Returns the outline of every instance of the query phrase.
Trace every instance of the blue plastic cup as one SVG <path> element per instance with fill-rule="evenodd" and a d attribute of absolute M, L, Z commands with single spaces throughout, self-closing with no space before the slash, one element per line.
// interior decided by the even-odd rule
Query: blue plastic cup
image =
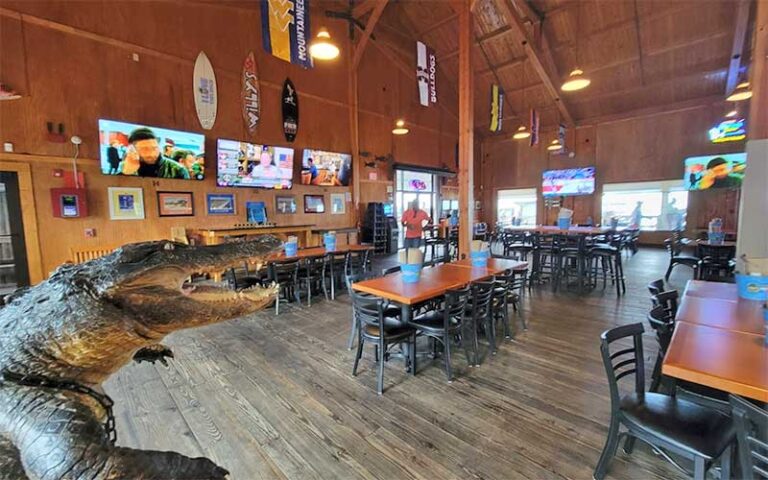
<path fill-rule="evenodd" d="M 323 238 L 324 238 L 324 245 L 326 250 L 329 251 L 336 251 L 336 235 L 332 234 L 325 234 Z"/>
<path fill-rule="evenodd" d="M 419 281 L 422 268 L 422 264 L 402 264 L 401 269 L 402 279 L 404 283 L 416 283 Z"/>
<path fill-rule="evenodd" d="M 298 246 L 297 242 L 288 242 L 284 244 L 285 252 L 286 257 L 292 257 L 297 255 Z"/>
<path fill-rule="evenodd" d="M 766 301 L 768 286 L 768 276 L 755 276 L 740 274 L 735 274 L 738 293 L 740 298 L 751 300 Z"/>
<path fill-rule="evenodd" d="M 487 251 L 474 251 L 470 253 L 471 263 L 473 267 L 487 267 L 489 252 Z"/>

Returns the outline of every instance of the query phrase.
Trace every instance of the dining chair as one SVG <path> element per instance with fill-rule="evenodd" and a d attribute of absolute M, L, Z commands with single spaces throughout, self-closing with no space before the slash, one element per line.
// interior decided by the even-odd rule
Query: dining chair
<path fill-rule="evenodd" d="M 693 255 L 684 254 L 683 251 L 684 247 L 688 244 L 688 240 L 681 236 L 681 233 L 677 231 L 673 233 L 672 237 L 665 240 L 664 244 L 670 255 L 669 265 L 664 277 L 665 281 L 668 281 L 674 267 L 678 265 L 686 265 L 693 269 L 694 273 L 693 277 L 694 279 L 698 278 L 699 258 Z"/>
<path fill-rule="evenodd" d="M 327 301 L 329 296 L 326 284 L 326 277 L 325 272 L 326 262 L 324 257 L 311 257 L 305 259 L 303 263 L 303 268 L 300 274 L 300 282 L 307 293 L 307 306 L 311 306 L 311 301 L 312 295 L 321 289 Z"/>
<path fill-rule="evenodd" d="M 300 263 L 298 260 L 275 262 L 270 263 L 268 267 L 268 275 L 269 281 L 276 283 L 280 288 L 275 300 L 275 315 L 279 314 L 279 307 L 281 298 L 289 302 L 294 300 L 300 303 L 299 288 L 300 287 L 298 278 Z"/>
<path fill-rule="evenodd" d="M 612 244 L 597 244 L 589 250 L 588 254 L 590 265 L 589 270 L 590 284 L 596 287 L 599 274 L 602 278 L 604 290 L 606 288 L 608 279 L 616 288 L 617 297 L 626 293 L 626 287 L 623 268 L 622 254 L 619 246 L 615 242 Z"/>
<path fill-rule="evenodd" d="M 719 412 L 688 401 L 657 393 L 645 391 L 645 372 L 642 339 L 644 331 L 642 324 L 634 323 L 607 330 L 601 336 L 600 350 L 608 381 L 611 404 L 611 420 L 607 439 L 593 475 L 596 480 L 604 479 L 610 462 L 615 455 L 621 438 L 625 438 L 624 453 L 631 454 L 636 438 L 648 444 L 658 453 L 677 467 L 685 471 L 667 452 L 690 460 L 694 463 L 693 480 L 704 480 L 706 473 L 719 458 L 721 479 L 730 478 L 732 446 L 735 442 L 734 424 L 730 417 Z M 619 390 L 619 381 L 630 376 L 634 376 L 634 390 L 622 396 Z M 625 347 L 629 340 L 631 347 Z"/>
<path fill-rule="evenodd" d="M 735 263 L 736 247 L 733 245 L 707 245 L 699 243 L 697 247 L 697 257 L 699 258 L 698 273 L 699 280 L 727 282 L 733 281 L 735 268 Z"/>
<path fill-rule="evenodd" d="M 331 299 L 335 299 L 337 289 L 342 285 L 345 272 L 345 268 L 347 263 L 347 258 L 350 252 L 343 253 L 332 253 L 328 254 L 324 257 L 325 261 L 325 273 L 326 277 L 330 283 L 330 295 Z"/>
<path fill-rule="evenodd" d="M 735 426 L 738 445 L 738 455 L 741 473 L 744 478 L 757 480 L 762 479 L 768 479 L 768 406 L 764 405 L 760 407 L 738 396 L 730 395 L 729 400 L 732 410 L 732 415 Z"/>
<path fill-rule="evenodd" d="M 664 280 L 663 278 L 652 281 L 649 283 L 647 287 L 649 291 L 652 296 L 657 295 L 657 294 L 666 290 Z"/>
<path fill-rule="evenodd" d="M 494 281 L 480 281 L 471 283 L 471 291 L 470 300 L 467 305 L 466 309 L 471 322 L 471 326 L 474 358 L 473 366 L 480 366 L 479 353 L 478 331 L 483 331 L 488 339 L 489 345 L 489 349 L 493 355 L 496 353 L 495 331 L 494 324 L 492 317 L 491 306 L 495 285 Z"/>
<path fill-rule="evenodd" d="M 663 305 L 657 305 L 648 313 L 647 320 L 652 329 L 656 333 L 656 337 L 659 347 L 657 357 L 652 371 L 651 382 L 649 389 L 650 392 L 658 393 L 662 379 L 662 369 L 663 361 L 669 346 L 674 331 L 675 321 L 674 315 L 671 315 Z"/>
<path fill-rule="evenodd" d="M 382 276 L 391 275 L 389 274 L 397 273 L 401 271 L 401 267 L 400 265 L 396 265 L 396 266 L 389 267 L 382 269 Z"/>
<path fill-rule="evenodd" d="M 466 308 L 470 292 L 469 286 L 464 288 L 446 291 L 442 307 L 428 312 L 415 318 L 410 324 L 422 335 L 431 338 L 433 342 L 440 342 L 443 346 L 443 356 L 445 372 L 449 383 L 453 381 L 451 361 L 451 346 L 457 338 L 458 344 L 464 346 L 465 353 L 468 363 L 472 362 L 467 343 L 464 340 L 463 330 L 465 326 Z"/>
<path fill-rule="evenodd" d="M 677 315 L 679 295 L 677 290 L 670 290 L 668 291 L 664 291 L 652 296 L 651 298 L 652 306 L 661 305 L 672 319 Z"/>
<path fill-rule="evenodd" d="M 365 272 L 345 275 L 345 284 L 348 291 L 352 291 L 352 285 L 357 282 L 371 279 L 376 277 L 374 273 L 369 271 Z M 351 321 L 351 329 L 347 347 L 349 351 L 353 348 L 355 339 L 358 335 L 359 329 L 359 323 L 356 318 L 354 309 L 352 309 Z M 397 319 L 398 323 L 401 315 L 401 308 L 396 305 L 386 304 L 384 312 L 385 319 Z M 363 292 L 357 292 L 358 295 L 366 296 L 374 298 L 373 296 Z"/>
<path fill-rule="evenodd" d="M 409 354 L 406 360 L 406 369 L 411 372 L 416 372 L 416 329 L 398 322 L 388 322 L 384 314 L 387 304 L 380 298 L 360 294 L 353 289 L 350 292 L 354 314 L 358 324 L 358 346 L 353 367 L 352 374 L 356 377 L 365 342 L 373 343 L 375 350 L 375 360 L 378 366 L 377 375 L 377 392 L 380 396 L 383 392 L 384 370 L 384 364 L 389 358 L 389 349 L 395 345 L 409 344 Z"/>

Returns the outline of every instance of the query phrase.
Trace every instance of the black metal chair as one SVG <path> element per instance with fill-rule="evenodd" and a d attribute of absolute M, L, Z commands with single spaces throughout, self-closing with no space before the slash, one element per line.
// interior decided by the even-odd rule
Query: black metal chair
<path fill-rule="evenodd" d="M 382 269 L 382 276 L 385 276 L 390 274 L 397 273 L 401 271 L 401 267 L 400 265 L 396 265 L 396 266 L 389 267 Z"/>
<path fill-rule="evenodd" d="M 531 274 L 531 281 L 540 284 L 549 279 L 553 279 L 556 272 L 557 259 L 559 252 L 558 236 L 553 234 L 539 234 L 537 233 L 532 236 L 533 253 L 533 268 Z"/>
<path fill-rule="evenodd" d="M 607 280 L 610 279 L 612 284 L 616 287 L 617 296 L 619 296 L 626 292 L 626 287 L 624 275 L 621 248 L 614 243 L 614 245 L 598 244 L 591 248 L 588 255 L 590 264 L 589 270 L 590 284 L 597 286 L 598 276 L 602 276 L 604 290 L 607 285 Z"/>
<path fill-rule="evenodd" d="M 351 251 L 345 258 L 345 263 L 344 272 L 345 276 L 348 275 L 360 274 L 369 271 L 370 267 L 370 250 L 363 250 L 361 251 Z"/>
<path fill-rule="evenodd" d="M 502 320 L 504 337 L 508 339 L 512 337 L 509 318 L 509 306 L 511 305 L 514 312 L 518 314 L 523 329 L 527 331 L 527 324 L 522 313 L 521 304 L 527 282 L 527 270 L 509 271 L 495 277 L 496 287 L 494 291 L 494 301 L 492 305 L 492 314 L 495 321 Z"/>
<path fill-rule="evenodd" d="M 679 293 L 675 290 L 668 290 L 670 291 L 661 292 L 651 297 L 652 305 L 658 305 L 662 306 L 670 317 L 673 318 L 677 315 Z"/>
<path fill-rule="evenodd" d="M 649 283 L 647 287 L 649 291 L 652 296 L 657 295 L 657 294 L 666 290 L 665 286 L 664 279 L 662 278 Z"/>
<path fill-rule="evenodd" d="M 698 276 L 699 280 L 726 282 L 732 282 L 734 278 L 736 247 L 732 245 L 707 245 L 699 244 L 697 247 L 697 256 L 700 260 L 698 266 Z"/>
<path fill-rule="evenodd" d="M 353 290 L 349 290 L 355 317 L 359 324 L 358 337 L 358 347 L 354 362 L 352 374 L 356 377 L 359 361 L 362 356 L 363 348 L 366 341 L 375 344 L 375 359 L 378 365 L 377 380 L 377 392 L 380 396 L 383 392 L 384 364 L 389 358 L 389 348 L 396 345 L 408 344 L 409 355 L 406 359 L 406 369 L 412 373 L 416 371 L 416 358 L 415 351 L 416 329 L 410 326 L 403 325 L 398 322 L 394 325 L 387 325 L 384 313 L 387 305 L 382 299 L 375 297 L 362 295 Z"/>
<path fill-rule="evenodd" d="M 267 278 L 267 271 L 250 272 L 246 264 L 244 270 L 233 268 L 227 270 L 224 275 L 224 278 L 229 288 L 236 290 L 240 290 L 263 284 Z"/>
<path fill-rule="evenodd" d="M 659 349 L 652 373 L 651 379 L 650 392 L 658 393 L 661 385 L 662 377 L 662 369 L 663 361 L 669 346 L 674 331 L 675 323 L 674 315 L 670 315 L 663 305 L 656 305 L 649 313 L 647 319 L 650 326 L 655 331 Z"/>
<path fill-rule="evenodd" d="M 579 293 L 583 291 L 587 273 L 587 253 L 584 235 L 558 235 L 557 240 L 559 246 L 556 258 L 556 269 L 555 280 L 552 287 L 556 291 L 560 283 L 564 281 L 566 289 L 569 286 L 571 278 L 575 278 Z"/>
<path fill-rule="evenodd" d="M 289 302 L 293 300 L 300 303 L 299 291 L 300 287 L 298 277 L 300 264 L 298 260 L 275 262 L 269 264 L 268 269 L 268 276 L 269 280 L 279 285 L 279 291 L 275 303 L 275 313 L 279 315 L 279 306 L 281 299 Z"/>
<path fill-rule="evenodd" d="M 330 292 L 331 299 L 335 299 L 338 288 L 342 286 L 345 273 L 345 267 L 347 263 L 347 258 L 349 251 L 344 253 L 333 253 L 327 254 L 324 258 L 326 263 L 325 270 L 325 274 L 330 286 Z"/>
<path fill-rule="evenodd" d="M 352 292 L 352 284 L 357 282 L 375 278 L 375 273 L 367 271 L 365 272 L 349 275 L 345 275 L 345 284 L 348 291 Z M 397 323 L 400 323 L 401 308 L 395 305 L 387 304 L 384 311 L 386 322 L 392 323 L 390 319 L 396 319 Z M 350 351 L 354 345 L 354 339 L 358 336 L 359 328 L 359 321 L 356 319 L 353 308 L 352 313 L 352 322 L 350 335 L 347 347 Z M 355 292 L 359 295 L 374 298 L 378 298 L 363 292 Z"/>
<path fill-rule="evenodd" d="M 467 313 L 471 321 L 472 338 L 474 359 L 473 366 L 480 366 L 478 332 L 483 331 L 488 339 L 490 351 L 495 354 L 496 345 L 495 338 L 495 328 L 491 313 L 491 306 L 495 285 L 494 281 L 487 281 L 485 282 L 475 282 L 471 284 L 471 293 L 470 300 L 467 304 Z"/>
<path fill-rule="evenodd" d="M 525 232 L 505 232 L 503 236 L 503 254 L 506 256 L 515 258 L 526 262 L 529 254 L 533 251 L 533 244 L 530 236 Z"/>
<path fill-rule="evenodd" d="M 681 237 L 680 232 L 674 232 L 672 237 L 665 240 L 664 244 L 670 255 L 670 262 L 664 278 L 668 282 L 673 269 L 677 265 L 684 265 L 688 266 L 694 270 L 694 279 L 698 277 L 699 258 L 693 255 L 689 255 L 683 254 L 683 248 L 690 243 L 687 239 Z"/>
<path fill-rule="evenodd" d="M 635 440 L 639 439 L 652 446 L 654 450 L 678 468 L 686 471 L 669 456 L 668 451 L 693 461 L 694 465 L 693 480 L 703 480 L 708 469 L 719 459 L 722 479 L 730 478 L 732 445 L 735 441 L 734 425 L 730 418 L 717 411 L 674 397 L 645 391 L 645 374 L 642 339 L 644 330 L 642 324 L 636 323 L 611 329 L 601 334 L 601 354 L 608 379 L 611 402 L 611 421 L 607 440 L 593 475 L 594 479 L 601 480 L 605 477 L 610 461 L 615 455 L 621 438 L 625 436 L 624 452 L 631 454 Z M 625 396 L 620 396 L 618 381 L 630 375 L 634 376 L 634 390 Z M 622 344 L 617 350 L 611 351 L 612 343 Z M 632 345 L 626 349 L 626 340 L 630 340 Z M 620 432 L 622 426 L 626 431 Z"/>
<path fill-rule="evenodd" d="M 768 479 L 768 409 L 765 405 L 761 408 L 737 396 L 732 395 L 728 398 L 732 409 L 732 417 L 735 425 L 738 444 L 738 454 L 741 474 L 744 478 L 757 480 L 762 479 Z"/>
<path fill-rule="evenodd" d="M 325 273 L 326 263 L 324 257 L 311 257 L 304 260 L 303 269 L 300 269 L 300 275 L 299 282 L 306 291 L 307 295 L 307 305 L 311 307 L 311 301 L 312 295 L 321 289 L 327 301 L 329 297 L 325 281 L 326 277 Z"/>
<path fill-rule="evenodd" d="M 472 360 L 462 333 L 465 326 L 466 307 L 471 290 L 467 287 L 462 289 L 450 290 L 445 293 L 444 301 L 441 309 L 433 310 L 415 318 L 411 323 L 419 333 L 430 338 L 435 342 L 440 342 L 443 346 L 443 358 L 446 375 L 449 383 L 453 380 L 451 361 L 451 345 L 456 338 L 464 347 L 467 360 L 470 365 Z"/>

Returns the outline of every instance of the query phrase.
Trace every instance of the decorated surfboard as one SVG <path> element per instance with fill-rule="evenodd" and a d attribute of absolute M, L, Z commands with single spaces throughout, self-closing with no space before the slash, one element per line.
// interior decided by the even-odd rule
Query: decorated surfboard
<path fill-rule="evenodd" d="M 261 101 L 254 53 L 250 52 L 245 59 L 242 72 L 241 85 L 241 94 L 243 118 L 250 134 L 254 134 L 260 118 L 260 107 Z"/>
<path fill-rule="evenodd" d="M 282 94 L 282 106 L 283 126 L 285 138 L 289 142 L 293 142 L 298 132 L 299 120 L 299 109 L 298 96 L 295 87 L 288 77 L 284 83 Z"/>
<path fill-rule="evenodd" d="M 205 53 L 201 51 L 196 60 L 194 68 L 193 83 L 194 98 L 196 111 L 201 125 L 203 129 L 210 130 L 213 126 L 216 120 L 218 95 L 215 76 L 212 65 Z"/>

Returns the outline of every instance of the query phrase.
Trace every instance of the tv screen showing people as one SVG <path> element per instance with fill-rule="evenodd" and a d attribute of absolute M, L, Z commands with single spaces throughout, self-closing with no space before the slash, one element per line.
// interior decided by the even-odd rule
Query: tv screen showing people
<path fill-rule="evenodd" d="M 107 175 L 116 175 L 181 179 L 203 180 L 205 175 L 204 135 L 190 132 L 177 131 L 163 128 L 110 120 L 99 119 L 100 164 L 102 172 Z"/>
<path fill-rule="evenodd" d="M 595 167 L 585 167 L 579 168 L 543 171 L 542 194 L 546 197 L 581 195 L 593 194 L 595 190 Z"/>
<path fill-rule="evenodd" d="M 336 186 L 349 186 L 352 176 L 351 159 L 351 155 L 340 153 L 329 152 L 318 150 L 306 149 L 303 151 L 302 172 L 301 181 L 303 185 Z"/>
<path fill-rule="evenodd" d="M 288 189 L 292 188 L 294 150 L 290 148 L 255 144 L 233 140 L 218 139 L 217 148 L 217 185 L 225 187 L 251 187 L 271 189 Z"/>
<path fill-rule="evenodd" d="M 685 160 L 684 182 L 687 190 L 704 190 L 712 188 L 739 188 L 742 184 L 746 167 L 746 153 L 734 153 L 730 154 L 690 157 Z"/>

